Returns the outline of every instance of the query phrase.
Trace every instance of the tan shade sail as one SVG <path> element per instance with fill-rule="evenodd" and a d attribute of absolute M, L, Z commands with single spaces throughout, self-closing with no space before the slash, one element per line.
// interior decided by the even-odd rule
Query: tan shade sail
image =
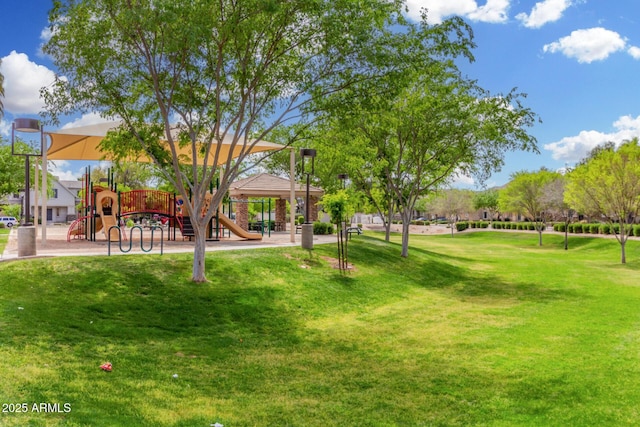
<path fill-rule="evenodd" d="M 51 137 L 51 144 L 47 151 L 47 160 L 111 160 L 109 153 L 100 151 L 99 145 L 110 130 L 115 130 L 122 123 L 118 122 L 107 122 L 98 124 L 58 130 L 53 132 L 45 132 Z M 250 153 L 255 153 L 281 149 L 285 146 L 261 140 L 250 149 Z M 222 142 L 218 164 L 225 163 L 228 158 L 232 145 L 230 136 Z M 179 149 L 179 156 L 181 163 L 190 164 L 192 157 L 191 146 Z M 240 143 L 233 148 L 233 158 L 239 157 L 244 145 Z M 146 155 L 142 155 L 127 160 L 138 162 L 152 162 Z M 207 164 L 212 165 L 216 147 L 212 147 L 210 158 Z M 202 165 L 204 160 L 201 155 L 198 161 Z"/>

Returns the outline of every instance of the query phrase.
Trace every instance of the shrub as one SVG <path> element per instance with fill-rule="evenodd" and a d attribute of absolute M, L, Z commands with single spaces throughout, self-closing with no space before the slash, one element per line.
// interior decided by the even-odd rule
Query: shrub
<path fill-rule="evenodd" d="M 313 223 L 313 234 L 318 235 L 333 234 L 333 224 L 329 223 L 326 223 L 317 221 Z"/>
<path fill-rule="evenodd" d="M 0 229 L 2 229 L 6 228 L 6 225 L 4 223 L 0 223 Z"/>
<path fill-rule="evenodd" d="M 531 230 L 535 230 L 536 228 L 536 224 L 534 223 L 527 223 L 529 224 L 525 224 L 527 225 L 527 229 L 531 231 Z"/>
<path fill-rule="evenodd" d="M 600 224 L 599 230 L 601 234 L 611 234 L 610 224 L 602 223 L 604 224 Z"/>
<path fill-rule="evenodd" d="M 304 223 L 304 215 L 303 217 L 302 215 L 297 217 L 297 224 L 300 225 Z"/>
<path fill-rule="evenodd" d="M 469 223 L 466 221 L 460 221 L 455 224 L 457 231 L 462 231 L 466 230 L 469 226 Z"/>
<path fill-rule="evenodd" d="M 566 223 L 555 223 L 553 227 L 554 231 L 559 232 L 565 232 L 566 227 L 565 224 Z"/>
<path fill-rule="evenodd" d="M 479 221 L 478 224 L 479 228 L 486 229 L 489 227 L 489 222 L 483 221 Z"/>
<path fill-rule="evenodd" d="M 599 232 L 599 224 L 589 224 L 590 234 L 598 234 Z"/>

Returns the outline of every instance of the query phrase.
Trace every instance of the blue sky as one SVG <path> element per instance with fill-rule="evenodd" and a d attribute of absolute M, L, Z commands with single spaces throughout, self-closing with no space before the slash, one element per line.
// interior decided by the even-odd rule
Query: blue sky
<path fill-rule="evenodd" d="M 408 0 L 409 17 L 418 17 L 421 7 L 429 9 L 429 20 L 434 24 L 451 15 L 461 16 L 471 24 L 478 47 L 474 52 L 476 60 L 473 64 L 460 64 L 464 73 L 494 94 L 505 93 L 515 87 L 528 95 L 524 103 L 538 114 L 542 121 L 529 131 L 537 138 L 541 154 L 513 153 L 508 155 L 502 172 L 494 174 L 488 185 L 501 185 L 507 182 L 511 173 L 521 170 L 536 170 L 543 166 L 554 169 L 572 166 L 596 145 L 609 141 L 618 143 L 640 135 L 640 0 Z M 47 37 L 47 15 L 51 0 L 2 0 L 3 12 L 0 28 L 0 45 L 1 71 L 5 77 L 5 116 L 0 123 L 0 134 L 6 138 L 10 137 L 10 126 L 15 117 L 34 117 L 42 107 L 38 89 L 51 83 L 56 66 L 40 53 L 40 46 Z M 55 171 L 65 178 L 79 175 L 84 167 L 76 163 L 56 162 Z M 72 119 L 76 125 L 95 123 L 100 118 L 92 114 Z M 459 184 L 471 183 L 468 179 L 461 178 Z"/>

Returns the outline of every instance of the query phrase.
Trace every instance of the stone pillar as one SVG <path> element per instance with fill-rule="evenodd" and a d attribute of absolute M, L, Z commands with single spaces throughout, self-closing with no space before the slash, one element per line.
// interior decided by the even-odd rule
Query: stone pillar
<path fill-rule="evenodd" d="M 18 257 L 36 256 L 36 230 L 34 226 L 20 226 L 17 231 L 18 231 Z"/>
<path fill-rule="evenodd" d="M 302 232 L 301 241 L 301 247 L 304 249 L 309 249 L 309 250 L 313 249 L 313 224 L 309 223 L 306 223 L 301 226 L 302 227 L 301 232 Z"/>
<path fill-rule="evenodd" d="M 235 204 L 236 208 L 235 210 L 236 216 L 235 220 L 237 225 L 248 232 L 248 198 L 239 198 L 237 203 Z"/>
<path fill-rule="evenodd" d="M 275 217 L 276 227 L 280 227 L 282 229 L 276 229 L 276 231 L 286 231 L 286 205 L 287 201 L 284 199 L 278 199 L 276 202 L 275 213 Z"/>
<path fill-rule="evenodd" d="M 310 198 L 309 217 L 310 217 L 309 222 L 319 221 L 318 220 L 318 205 L 319 200 L 317 196 L 314 196 L 310 195 L 309 200 Z"/>

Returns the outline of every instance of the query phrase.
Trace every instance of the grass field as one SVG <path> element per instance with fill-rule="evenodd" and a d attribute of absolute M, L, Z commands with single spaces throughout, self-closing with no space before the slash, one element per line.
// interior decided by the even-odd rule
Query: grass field
<path fill-rule="evenodd" d="M 0 228 L 0 254 L 2 254 L 6 245 L 7 244 L 10 231 L 10 229 L 6 228 Z"/>
<path fill-rule="evenodd" d="M 379 235 L 357 236 L 350 245 L 350 258 L 357 270 L 345 276 L 330 267 L 335 245 L 317 245 L 312 256 L 298 248 L 219 252 L 207 255 L 208 285 L 194 285 L 188 281 L 191 265 L 189 255 L 158 255 L 62 258 L 0 263 L 0 426 L 209 426 L 215 423 L 231 426 L 438 426 L 473 425 L 574 426 L 635 425 L 640 424 L 640 243 L 628 243 L 628 265 L 619 264 L 619 245 L 612 239 L 571 237 L 569 251 L 564 252 L 562 236 L 544 235 L 544 246 L 538 248 L 535 234 L 480 232 L 446 236 L 412 236 L 409 259 L 401 259 L 398 241 L 386 244 Z M 113 372 L 102 372 L 101 363 L 112 362 Z"/>

